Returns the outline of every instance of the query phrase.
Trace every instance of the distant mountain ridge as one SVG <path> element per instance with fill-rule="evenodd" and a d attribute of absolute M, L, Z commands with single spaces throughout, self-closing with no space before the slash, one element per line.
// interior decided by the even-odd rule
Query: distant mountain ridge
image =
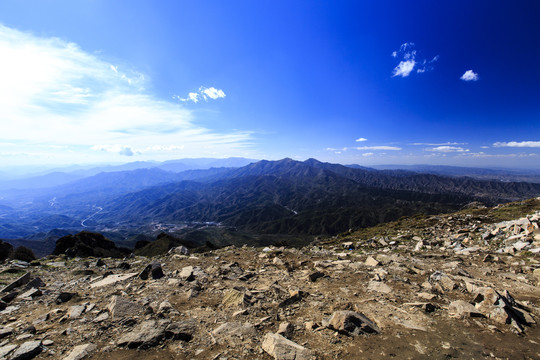
<path fill-rule="evenodd" d="M 384 171 L 355 169 L 335 164 L 323 163 L 313 159 L 302 162 L 286 159 L 276 161 L 261 161 L 241 168 L 224 171 L 220 179 L 209 183 L 183 182 L 149 188 L 114 199 L 105 206 L 107 210 L 97 216 L 97 220 L 109 223 L 123 223 L 122 218 L 144 222 L 212 221 L 261 232 L 276 233 L 305 233 L 309 234 L 334 233 L 353 227 L 363 227 L 419 212 L 435 213 L 459 208 L 469 202 L 479 200 L 489 204 L 531 197 L 540 194 L 540 184 L 514 183 L 504 183 L 445 177 L 401 171 Z"/>
<path fill-rule="evenodd" d="M 353 167 L 321 162 L 315 159 L 296 161 L 288 158 L 276 161 L 263 160 L 240 167 L 200 169 L 189 170 L 176 173 L 157 168 L 101 173 L 51 188 L 13 191 L 0 200 L 0 238 L 26 237 L 39 231 L 46 232 L 54 228 L 78 230 L 130 231 L 134 229 L 150 228 L 150 224 L 220 223 L 226 226 L 256 233 L 273 234 L 334 234 L 353 228 L 364 227 L 418 213 L 432 214 L 455 210 L 472 201 L 480 201 L 489 205 L 540 196 L 540 184 L 478 180 L 468 177 L 454 177 L 425 174 L 404 170 L 379 170 L 357 166 Z M 176 162 L 167 163 L 177 166 Z"/>

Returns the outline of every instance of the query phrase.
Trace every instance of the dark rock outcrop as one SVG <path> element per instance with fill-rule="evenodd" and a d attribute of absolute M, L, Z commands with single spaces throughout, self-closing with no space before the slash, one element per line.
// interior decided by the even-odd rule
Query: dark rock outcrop
<path fill-rule="evenodd" d="M 64 254 L 70 257 L 87 257 L 91 256 L 98 257 L 112 257 L 116 258 L 123 257 L 129 254 L 131 250 L 117 247 L 114 242 L 106 238 L 102 234 L 84 231 L 77 234 L 65 236 L 57 240 L 53 255 L 59 255 Z"/>

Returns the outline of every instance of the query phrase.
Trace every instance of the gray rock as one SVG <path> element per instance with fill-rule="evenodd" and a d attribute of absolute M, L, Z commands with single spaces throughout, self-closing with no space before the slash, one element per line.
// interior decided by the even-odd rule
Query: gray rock
<path fill-rule="evenodd" d="M 66 292 L 61 292 L 55 300 L 56 304 L 59 304 L 64 303 L 70 300 L 76 295 L 78 294 L 74 293 Z"/>
<path fill-rule="evenodd" d="M 26 298 L 31 298 L 35 297 L 40 296 L 42 295 L 42 291 L 39 289 L 35 288 L 31 288 L 31 289 L 20 295 L 19 294 L 19 298 L 23 299 Z"/>
<path fill-rule="evenodd" d="M 101 313 L 93 320 L 93 322 L 98 323 L 107 320 L 109 317 L 109 313 L 105 311 Z"/>
<path fill-rule="evenodd" d="M 0 347 L 0 359 L 3 359 L 10 353 L 15 349 L 17 348 L 17 345 L 11 345 L 10 344 Z"/>
<path fill-rule="evenodd" d="M 46 284 L 44 283 L 40 277 L 36 277 L 26 284 L 26 287 L 27 289 L 44 287 Z"/>
<path fill-rule="evenodd" d="M 238 322 L 228 322 L 219 326 L 219 327 L 212 331 L 212 335 L 220 342 L 225 339 L 235 337 L 243 337 L 245 336 L 252 337 L 256 336 L 256 331 L 253 325 L 249 323 L 243 324 Z"/>
<path fill-rule="evenodd" d="M 363 314 L 351 311 L 337 311 L 332 314 L 329 320 L 323 323 L 324 326 L 331 329 L 350 336 L 354 336 L 366 333 L 380 333 L 380 330 L 376 323 L 371 320 Z"/>
<path fill-rule="evenodd" d="M 392 292 L 393 291 L 391 287 L 382 282 L 378 281 L 370 281 L 368 285 L 368 291 L 373 291 L 387 294 Z"/>
<path fill-rule="evenodd" d="M 464 318 L 467 317 L 484 317 L 484 315 L 473 305 L 463 300 L 457 300 L 450 303 L 448 310 L 451 316 L 454 317 Z"/>
<path fill-rule="evenodd" d="M 435 271 L 430 277 L 430 281 L 436 283 L 438 282 L 443 290 L 446 291 L 450 291 L 454 289 L 457 286 L 455 282 L 447 275 L 444 272 L 440 271 Z"/>
<path fill-rule="evenodd" d="M 19 347 L 13 354 L 10 358 L 10 360 L 26 360 L 31 359 L 40 354 L 42 350 L 41 341 L 37 340 L 38 341 L 28 341 L 19 346 Z"/>
<path fill-rule="evenodd" d="M 291 323 L 287 322 L 282 322 L 284 323 L 280 323 L 277 333 L 278 334 L 283 336 L 286 338 L 290 339 L 292 336 L 294 331 L 294 327 Z"/>
<path fill-rule="evenodd" d="M 118 340 L 118 346 L 126 346 L 130 348 L 141 348 L 143 349 L 150 348 L 159 344 L 166 336 L 165 326 L 160 326 L 160 324 L 153 320 L 144 321 L 144 322 L 137 326 L 134 330 L 123 336 Z"/>
<path fill-rule="evenodd" d="M 369 256 L 365 261 L 365 265 L 372 267 L 375 267 L 379 265 L 381 263 L 371 256 Z"/>
<path fill-rule="evenodd" d="M 6 293 L 18 287 L 22 286 L 26 284 L 30 281 L 30 277 L 31 277 L 30 273 L 25 273 L 25 274 L 2 289 L 2 292 L 6 292 Z"/>
<path fill-rule="evenodd" d="M 100 280 L 95 282 L 90 285 L 91 288 L 97 288 L 105 286 L 114 284 L 118 282 L 126 280 L 133 277 L 137 275 L 137 273 L 129 273 L 125 274 L 117 274 L 108 276 L 103 279 Z"/>
<path fill-rule="evenodd" d="M 79 345 L 73 348 L 73 350 L 62 360 L 81 360 L 85 358 L 90 356 L 97 348 L 97 346 L 93 344 L 89 343 L 87 344 Z"/>
<path fill-rule="evenodd" d="M 193 337 L 193 336 L 197 329 L 196 323 L 193 321 L 186 320 L 188 321 L 175 322 L 168 325 L 165 330 L 166 336 L 167 338 L 171 338 L 177 340 L 190 341 Z"/>
<path fill-rule="evenodd" d="M 169 254 L 170 254 L 189 255 L 189 251 L 186 247 L 182 246 L 177 246 L 179 247 L 171 248 L 173 249 L 169 250 Z"/>
<path fill-rule="evenodd" d="M 263 339 L 262 348 L 266 352 L 276 360 L 309 360 L 313 358 L 310 350 L 307 349 L 289 340 L 282 336 L 277 334 L 267 333 Z"/>
<path fill-rule="evenodd" d="M 163 277 L 164 277 L 164 275 L 161 264 L 156 262 L 155 262 L 146 266 L 144 270 L 139 274 L 139 278 L 143 280 L 148 280 L 150 276 L 154 279 L 159 279 Z"/>
<path fill-rule="evenodd" d="M 13 329 L 10 327 L 2 327 L 4 328 L 0 328 L 0 339 L 1 339 L 10 335 L 13 333 Z"/>
<path fill-rule="evenodd" d="M 222 300 L 222 304 L 226 307 L 245 307 L 250 305 L 251 297 L 247 294 L 243 292 L 233 289 L 229 289 L 224 295 Z"/>
<path fill-rule="evenodd" d="M 119 296 L 113 296 L 107 308 L 109 311 L 113 319 L 119 319 L 129 317 L 134 317 L 143 314 L 144 310 L 143 306 L 138 303 L 133 301 L 127 300 Z"/>
<path fill-rule="evenodd" d="M 180 278 L 186 281 L 191 281 L 195 280 L 194 274 L 194 270 L 193 266 L 189 266 L 182 268 L 182 269 L 179 275 Z"/>
<path fill-rule="evenodd" d="M 68 315 L 70 319 L 76 319 L 80 317 L 85 310 L 86 309 L 86 305 L 74 305 L 76 306 L 71 306 L 68 311 Z"/>

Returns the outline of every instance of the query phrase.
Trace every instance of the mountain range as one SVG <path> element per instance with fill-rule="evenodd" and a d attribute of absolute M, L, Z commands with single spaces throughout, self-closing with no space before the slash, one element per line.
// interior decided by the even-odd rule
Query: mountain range
<path fill-rule="evenodd" d="M 186 235 L 192 230 L 208 231 L 208 237 L 199 237 L 202 242 L 216 236 L 242 238 L 247 234 L 277 234 L 300 237 L 339 233 L 421 213 L 432 214 L 456 210 L 474 201 L 489 205 L 540 196 L 540 184 L 534 183 L 476 179 L 469 177 L 455 177 L 426 174 L 405 170 L 386 170 L 326 163 L 311 159 L 304 161 L 284 159 L 277 161 L 257 161 L 243 166 L 167 171 L 163 167 L 178 170 L 180 162 L 162 163 L 157 167 L 107 172 L 103 172 L 51 187 L 2 191 L 0 203 L 0 238 L 36 240 L 36 233 L 44 234 L 56 228 L 72 231 L 89 230 L 108 233 L 110 238 L 120 241 L 126 241 L 140 233 L 155 235 L 161 231 L 169 231 Z M 232 165 L 240 163 L 238 158 L 227 162 Z M 221 229 L 217 236 L 215 228 Z"/>

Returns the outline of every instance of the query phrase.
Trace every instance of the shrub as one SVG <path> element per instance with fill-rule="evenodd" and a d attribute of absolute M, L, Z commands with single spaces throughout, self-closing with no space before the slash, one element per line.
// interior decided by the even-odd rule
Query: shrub
<path fill-rule="evenodd" d="M 19 246 L 13 251 L 12 258 L 13 259 L 29 262 L 36 259 L 36 258 L 33 252 L 30 248 L 23 246 Z"/>

